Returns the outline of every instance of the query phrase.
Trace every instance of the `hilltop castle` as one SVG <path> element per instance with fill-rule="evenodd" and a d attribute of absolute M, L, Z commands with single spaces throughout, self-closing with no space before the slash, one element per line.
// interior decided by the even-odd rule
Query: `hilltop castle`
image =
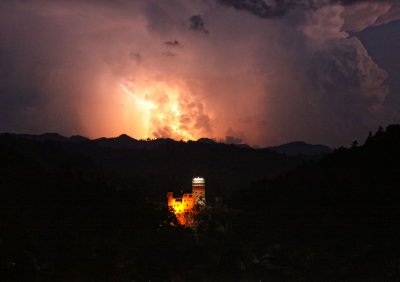
<path fill-rule="evenodd" d="M 167 195 L 168 203 L 168 207 L 173 211 L 177 218 L 180 224 L 185 225 L 189 225 L 193 224 L 193 216 L 199 208 L 205 206 L 205 182 L 204 178 L 200 177 L 196 177 L 192 179 L 192 193 L 185 193 L 180 197 L 174 197 L 173 192 L 168 192 Z"/>

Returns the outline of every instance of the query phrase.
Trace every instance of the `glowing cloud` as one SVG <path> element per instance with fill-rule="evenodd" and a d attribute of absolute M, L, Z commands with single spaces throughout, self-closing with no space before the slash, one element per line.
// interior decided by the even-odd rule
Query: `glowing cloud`
<path fill-rule="evenodd" d="M 132 82 L 130 86 L 124 84 L 120 84 L 121 89 L 132 98 L 135 108 L 143 113 L 141 117 L 140 123 L 144 125 L 145 132 L 141 132 L 141 138 L 155 137 L 156 138 L 172 138 L 178 140 L 190 140 L 197 139 L 204 135 L 211 134 L 210 121 L 208 115 L 204 115 L 204 109 L 202 103 L 194 101 L 193 97 L 183 85 L 170 85 L 165 82 L 161 82 L 151 81 L 153 82 L 137 83 L 134 87 Z"/>

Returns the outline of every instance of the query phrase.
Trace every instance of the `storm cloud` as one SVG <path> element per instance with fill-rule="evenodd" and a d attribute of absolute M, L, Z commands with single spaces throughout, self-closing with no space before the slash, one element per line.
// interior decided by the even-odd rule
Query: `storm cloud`
<path fill-rule="evenodd" d="M 299 140 L 336 146 L 349 144 L 353 139 L 361 139 L 380 125 L 398 121 L 399 109 L 386 102 L 392 93 L 387 82 L 388 73 L 374 61 L 363 44 L 357 37 L 357 33 L 372 27 L 387 24 L 400 18 L 400 5 L 394 1 L 351 1 L 303 0 L 299 1 L 273 0 L 232 1 L 216 0 L 198 1 L 194 0 L 146 1 L 123 0 L 117 1 L 52 1 L 48 0 L 28 1 L 15 1 L 7 0 L 0 3 L 0 131 L 39 133 L 53 131 L 68 135 L 79 134 L 91 137 L 113 136 L 125 133 L 138 138 L 156 137 L 187 138 L 211 137 L 218 139 L 232 138 L 263 146 Z"/>

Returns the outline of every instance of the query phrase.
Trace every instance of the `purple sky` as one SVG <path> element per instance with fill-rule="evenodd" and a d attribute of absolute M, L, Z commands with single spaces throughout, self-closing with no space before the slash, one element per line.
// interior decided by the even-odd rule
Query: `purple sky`
<path fill-rule="evenodd" d="M 379 126 L 400 122 L 400 6 L 399 1 L 311 0 L 146 0 L 46 0 L 20 1 L 2 0 L 0 6 L 0 132 L 17 132 L 32 133 L 57 132 L 66 135 L 78 134 L 90 137 L 115 136 L 124 133 L 136 138 L 171 137 L 177 139 L 215 138 L 221 140 L 230 135 L 252 145 L 268 146 L 297 140 L 334 146 L 349 145 L 354 138 L 363 142 L 369 131 L 375 131 Z"/>

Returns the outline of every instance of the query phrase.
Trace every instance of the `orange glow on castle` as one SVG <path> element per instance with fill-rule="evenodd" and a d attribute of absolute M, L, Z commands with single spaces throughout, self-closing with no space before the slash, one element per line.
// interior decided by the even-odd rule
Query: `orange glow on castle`
<path fill-rule="evenodd" d="M 172 210 L 177 218 L 180 224 L 189 226 L 194 223 L 194 216 L 198 210 L 205 206 L 205 182 L 204 178 L 198 177 L 192 179 L 192 193 L 185 193 L 180 197 L 174 197 L 173 192 L 167 192 L 168 208 Z"/>

